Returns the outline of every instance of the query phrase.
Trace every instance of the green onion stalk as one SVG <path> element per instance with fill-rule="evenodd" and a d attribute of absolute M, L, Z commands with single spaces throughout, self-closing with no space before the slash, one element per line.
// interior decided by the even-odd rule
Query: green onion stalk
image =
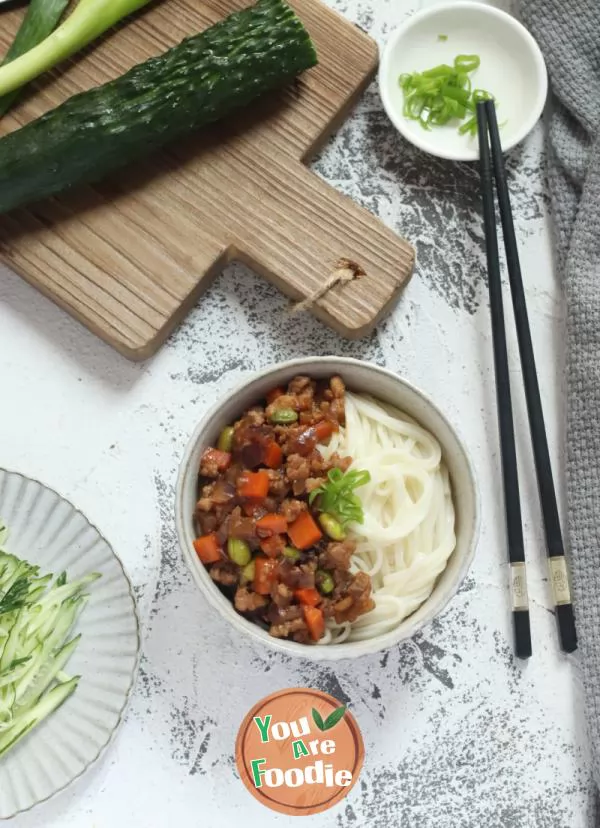
<path fill-rule="evenodd" d="M 0 96 L 4 96 L 17 90 L 37 77 L 82 49 L 121 20 L 147 4 L 150 0 L 81 0 L 68 18 L 48 36 L 28 51 L 0 67 Z"/>

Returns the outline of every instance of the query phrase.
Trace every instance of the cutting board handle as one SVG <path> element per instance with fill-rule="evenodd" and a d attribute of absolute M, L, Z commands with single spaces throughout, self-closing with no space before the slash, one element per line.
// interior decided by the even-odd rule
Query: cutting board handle
<path fill-rule="evenodd" d="M 256 228 L 238 243 L 242 259 L 292 298 L 301 301 L 321 293 L 335 271 L 348 262 L 355 264 L 357 277 L 349 282 L 338 283 L 310 305 L 314 313 L 344 336 L 354 338 L 362 336 L 388 309 L 407 280 L 414 262 L 414 250 L 369 212 L 338 192 L 301 164 L 287 157 L 269 154 L 268 164 L 272 174 L 270 187 L 262 192 L 253 222 L 260 222 L 260 229 Z"/>

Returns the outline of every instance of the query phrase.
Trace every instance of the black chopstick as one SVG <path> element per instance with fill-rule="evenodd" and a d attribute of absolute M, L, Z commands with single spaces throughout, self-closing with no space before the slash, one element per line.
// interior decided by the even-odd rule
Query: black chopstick
<path fill-rule="evenodd" d="M 511 576 L 512 609 L 514 628 L 515 654 L 521 658 L 529 658 L 532 653 L 524 545 L 510 385 L 496 224 L 492 175 L 488 134 L 486 109 L 482 103 L 477 103 L 477 115 L 480 156 L 480 171 L 488 276 L 488 283 L 495 369 L 497 406 L 501 451 L 503 484 L 508 553 Z"/>
<path fill-rule="evenodd" d="M 492 156 L 504 241 L 525 392 L 537 480 L 545 533 L 550 576 L 562 649 L 566 652 L 572 652 L 577 649 L 577 638 L 562 536 L 536 367 L 512 213 L 494 101 L 486 101 L 485 106 L 491 143 Z"/>

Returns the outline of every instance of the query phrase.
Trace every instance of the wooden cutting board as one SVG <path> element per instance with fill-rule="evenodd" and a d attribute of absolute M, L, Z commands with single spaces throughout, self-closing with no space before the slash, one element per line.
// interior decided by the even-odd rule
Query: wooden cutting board
<path fill-rule="evenodd" d="M 414 250 L 371 215 L 306 169 L 304 163 L 343 120 L 373 75 L 377 65 L 377 45 L 354 26 L 316 0 L 293 0 L 293 4 L 315 41 L 321 63 L 291 86 L 203 133 L 195 135 L 102 182 L 0 217 L 0 256 L 4 262 L 130 359 L 143 359 L 152 355 L 228 261 L 242 260 L 297 301 L 313 296 L 348 259 L 364 274 L 331 288 L 311 306 L 314 313 L 344 336 L 355 338 L 366 334 L 389 308 L 412 271 Z M 244 0 L 162 0 L 75 60 L 38 82 L 16 110 L 0 122 L 0 133 L 8 132 L 64 101 L 67 97 L 109 80 L 247 4 Z M 8 48 L 23 10 L 0 13 L 0 50 Z"/>

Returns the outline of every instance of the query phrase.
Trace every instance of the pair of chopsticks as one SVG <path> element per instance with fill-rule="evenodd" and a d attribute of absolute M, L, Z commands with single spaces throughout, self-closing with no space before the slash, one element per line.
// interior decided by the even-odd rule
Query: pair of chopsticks
<path fill-rule="evenodd" d="M 509 194 L 494 101 L 477 103 L 477 114 L 480 157 L 480 170 L 494 360 L 508 549 L 511 577 L 511 587 L 516 656 L 527 659 L 532 653 L 525 556 L 511 397 L 494 200 L 493 175 L 495 179 L 516 328 L 538 487 L 544 526 L 551 583 L 561 646 L 566 653 L 577 649 L 577 638 L 562 536 L 541 401 Z"/>

